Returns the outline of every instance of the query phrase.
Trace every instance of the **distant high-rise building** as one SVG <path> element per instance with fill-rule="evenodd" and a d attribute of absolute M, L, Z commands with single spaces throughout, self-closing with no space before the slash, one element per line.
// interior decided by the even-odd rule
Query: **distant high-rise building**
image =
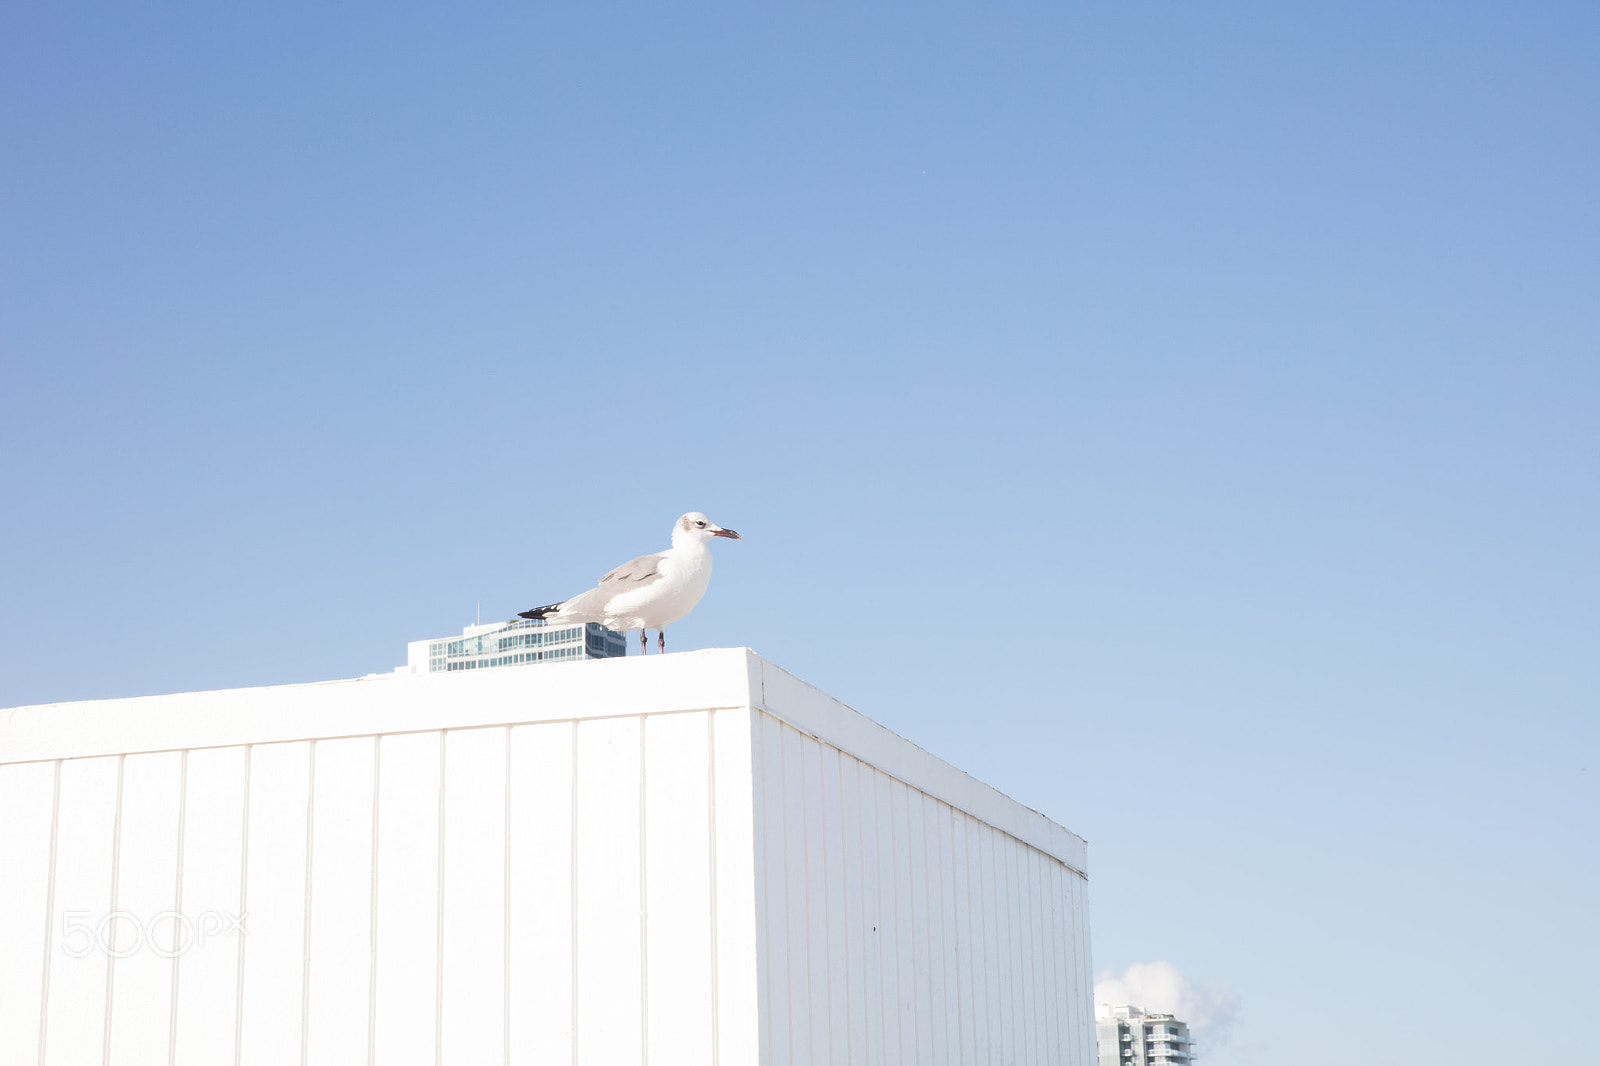
<path fill-rule="evenodd" d="M 615 657 L 627 654 L 624 635 L 595 623 L 560 623 L 555 621 L 518 619 L 511 622 L 466 626 L 461 636 L 415 641 L 408 643 L 408 672 L 417 674 L 479 669 L 534 663 Z"/>
<path fill-rule="evenodd" d="M 1135 1006 L 1116 1006 L 1096 1018 L 1096 1034 L 1099 1066 L 1184 1066 L 1195 1061 L 1194 1043 L 1190 1038 L 1188 1025 L 1170 1014 L 1148 1013 Z"/>

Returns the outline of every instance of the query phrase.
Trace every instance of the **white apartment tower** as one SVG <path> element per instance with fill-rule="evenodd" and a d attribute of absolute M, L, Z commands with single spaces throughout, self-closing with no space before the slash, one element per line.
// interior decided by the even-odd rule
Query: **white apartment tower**
<path fill-rule="evenodd" d="M 1116 1006 L 1096 1018 L 1096 1035 L 1099 1066 L 1185 1066 L 1195 1060 L 1194 1044 L 1190 1037 L 1188 1025 L 1170 1014 L 1148 1013 L 1136 1006 Z"/>

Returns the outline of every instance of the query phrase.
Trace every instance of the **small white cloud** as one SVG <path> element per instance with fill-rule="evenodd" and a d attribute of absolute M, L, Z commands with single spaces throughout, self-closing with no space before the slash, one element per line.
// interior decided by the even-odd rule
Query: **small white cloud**
<path fill-rule="evenodd" d="M 1097 975 L 1094 992 L 1097 1014 L 1107 1013 L 1112 1006 L 1135 1005 L 1149 1012 L 1168 1013 L 1189 1024 L 1198 1043 L 1220 1045 L 1226 1042 L 1238 1015 L 1239 999 L 1236 994 L 1217 986 L 1188 980 L 1174 965 L 1164 961 L 1131 964 L 1121 975 L 1106 970 Z"/>

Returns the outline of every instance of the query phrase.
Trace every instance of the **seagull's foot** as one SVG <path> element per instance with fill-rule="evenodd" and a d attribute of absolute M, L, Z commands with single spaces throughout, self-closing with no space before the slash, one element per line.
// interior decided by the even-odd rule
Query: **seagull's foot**
<path fill-rule="evenodd" d="M 664 630 L 660 630 L 658 633 L 658 649 L 660 653 L 664 653 Z"/>

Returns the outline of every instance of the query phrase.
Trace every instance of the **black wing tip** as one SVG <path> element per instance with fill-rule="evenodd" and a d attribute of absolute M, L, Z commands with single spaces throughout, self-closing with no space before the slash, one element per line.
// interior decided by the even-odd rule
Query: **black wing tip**
<path fill-rule="evenodd" d="M 535 620 L 542 620 L 559 609 L 563 604 L 557 603 L 532 609 L 518 614 L 520 618 Z"/>

